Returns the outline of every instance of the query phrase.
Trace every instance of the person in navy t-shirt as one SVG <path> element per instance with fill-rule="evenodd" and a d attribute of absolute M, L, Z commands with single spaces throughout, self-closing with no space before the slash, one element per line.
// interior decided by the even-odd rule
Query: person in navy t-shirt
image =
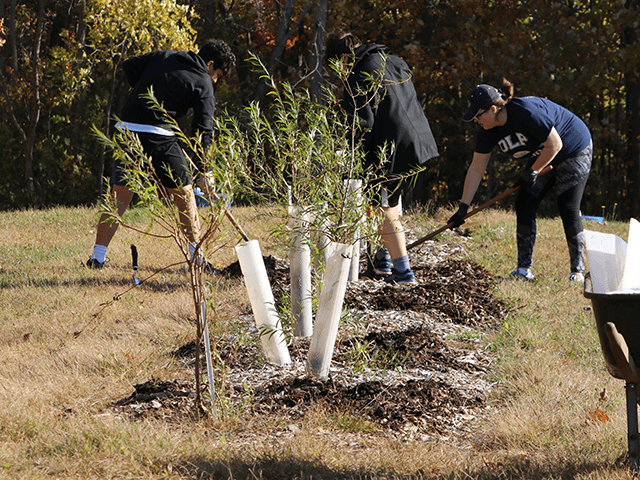
<path fill-rule="evenodd" d="M 536 97 L 513 98 L 513 85 L 504 78 L 501 90 L 489 85 L 477 85 L 470 94 L 468 108 L 462 119 L 467 122 L 473 121 L 479 124 L 473 158 L 465 179 L 464 188 L 458 210 L 449 221 L 454 229 L 464 223 L 464 217 L 486 170 L 492 150 L 497 146 L 501 151 L 523 162 L 523 171 L 518 182 L 520 186 L 516 200 L 518 264 L 510 276 L 527 280 L 536 279 L 531 271 L 536 232 L 536 212 L 541 201 L 552 189 L 557 196 L 557 204 L 563 224 L 569 251 L 571 272 L 570 281 L 580 283 L 584 282 L 585 262 L 585 252 L 583 226 L 580 214 L 580 204 L 590 170 L 593 150 L 591 134 L 583 121 L 570 111 L 547 99 Z M 538 178 L 539 173 L 549 164 L 554 168 Z"/>

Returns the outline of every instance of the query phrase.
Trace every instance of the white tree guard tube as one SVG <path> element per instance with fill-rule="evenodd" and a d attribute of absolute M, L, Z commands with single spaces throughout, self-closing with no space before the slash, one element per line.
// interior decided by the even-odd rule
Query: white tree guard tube
<path fill-rule="evenodd" d="M 306 367 L 308 373 L 324 381 L 328 378 L 330 366 L 341 314 L 350 266 L 352 245 L 332 243 L 326 249 L 326 269 L 322 289 L 320 295 L 315 327 L 308 354 Z"/>
<path fill-rule="evenodd" d="M 311 268 L 311 255 L 308 229 L 310 214 L 299 207 L 289 207 L 289 227 L 291 231 L 291 240 L 289 256 L 290 262 L 290 281 L 292 314 L 295 321 L 293 332 L 294 336 L 303 337 L 310 337 L 313 333 L 313 324 Z"/>
<path fill-rule="evenodd" d="M 631 217 L 630 221 L 626 255 L 625 260 L 622 277 L 618 286 L 617 290 L 629 293 L 640 293 L 640 222 Z"/>
<path fill-rule="evenodd" d="M 268 361 L 280 365 L 289 364 L 291 361 L 280 321 L 275 307 L 275 303 L 258 241 L 253 240 L 235 246 L 236 251 L 244 278 L 255 319 L 256 325 L 259 331 L 264 352 Z"/>
<path fill-rule="evenodd" d="M 352 258 L 348 277 L 348 281 L 357 281 L 359 278 L 360 250 L 360 245 L 361 243 L 359 238 L 360 230 L 358 227 L 355 232 L 355 237 L 352 252 Z M 348 182 L 347 187 L 349 191 L 350 205 L 353 208 L 359 208 L 362 203 L 362 180 L 344 180 Z"/>

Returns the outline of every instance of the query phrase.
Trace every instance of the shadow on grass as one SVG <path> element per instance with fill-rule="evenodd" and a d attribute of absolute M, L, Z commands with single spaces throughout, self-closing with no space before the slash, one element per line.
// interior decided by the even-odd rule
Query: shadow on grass
<path fill-rule="evenodd" d="M 613 464 L 605 462 L 570 463 L 557 466 L 551 465 L 534 465 L 527 459 L 512 460 L 506 464 L 488 465 L 477 470 L 461 470 L 453 472 L 433 472 L 438 467 L 429 465 L 409 473 L 398 473 L 397 468 L 391 467 L 375 471 L 345 468 L 331 468 L 318 461 L 289 458 L 279 459 L 268 457 L 250 461 L 237 457 L 224 461 L 214 462 L 198 459 L 178 465 L 173 465 L 173 472 L 179 472 L 184 478 L 203 479 L 252 480 L 266 479 L 309 480 L 416 480 L 420 479 L 447 480 L 469 480 L 526 479 L 536 480 L 549 479 L 572 479 L 578 477 L 588 478 L 595 473 L 598 478 L 605 478 L 610 475 L 614 478 L 633 478 L 629 472 L 627 455 L 622 455 Z"/>
<path fill-rule="evenodd" d="M 489 463 L 483 467 L 477 469 L 458 472 L 434 477 L 420 476 L 415 478 L 432 478 L 440 480 L 465 480 L 469 479 L 480 480 L 515 479 L 527 479 L 532 480 L 590 478 L 595 475 L 595 478 L 634 478 L 630 473 L 627 454 L 622 454 L 614 462 L 606 461 L 573 461 L 569 459 L 559 465 L 553 465 L 541 456 L 536 463 L 525 457 L 508 459 L 503 462 Z"/>
<path fill-rule="evenodd" d="M 124 291 L 131 287 L 135 287 L 133 272 L 127 272 L 120 275 L 110 273 L 109 276 L 98 273 L 84 278 L 71 278 L 67 279 L 40 277 L 28 277 L 17 280 L 7 279 L 0 279 L 0 290 L 10 290 L 28 287 L 35 288 L 54 288 L 85 287 L 89 288 L 100 287 L 114 287 Z M 190 282 L 184 273 L 176 272 L 171 272 L 164 276 L 154 277 L 145 273 L 136 275 L 140 283 L 137 288 L 152 292 L 165 293 L 188 287 Z"/>
<path fill-rule="evenodd" d="M 372 473 L 368 472 L 351 470 L 347 468 L 341 469 L 327 467 L 318 461 L 295 459 L 286 459 L 280 460 L 273 458 L 258 459 L 250 462 L 239 458 L 233 458 L 226 461 L 212 462 L 196 459 L 179 466 L 174 465 L 173 469 L 178 471 L 185 478 L 201 479 L 250 480 L 274 479 L 283 480 L 321 480 L 356 479 L 371 479 L 378 478 L 383 479 L 404 478 L 390 472 Z"/>

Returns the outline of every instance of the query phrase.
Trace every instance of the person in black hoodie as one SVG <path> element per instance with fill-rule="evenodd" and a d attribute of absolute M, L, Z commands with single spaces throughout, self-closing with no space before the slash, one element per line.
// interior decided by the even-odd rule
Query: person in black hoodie
<path fill-rule="evenodd" d="M 162 185 L 167 188 L 181 214 L 181 225 L 191 243 L 192 253 L 199 238 L 199 218 L 192 185 L 191 171 L 179 140 L 172 131 L 165 127 L 166 120 L 161 112 L 150 107 L 144 96 L 151 88 L 155 97 L 173 119 L 178 120 L 186 115 L 189 109 L 193 109 L 192 133 L 202 136 L 202 145 L 206 148 L 212 143 L 213 127 L 213 116 L 215 107 L 214 84 L 234 68 L 236 59 L 229 46 L 221 40 L 210 40 L 196 53 L 161 50 L 130 58 L 124 62 L 123 68 L 127 81 L 133 88 L 123 109 L 116 128 L 137 133 L 146 154 L 151 156 L 154 171 Z M 88 268 L 99 269 L 104 267 L 107 249 L 119 225 L 103 213 L 98 224 L 93 252 L 86 264 Z M 114 163 L 111 181 L 113 194 L 118 203 L 118 212 L 121 216 L 128 207 L 134 194 L 127 186 L 121 163 L 116 159 Z M 194 159 L 197 169 L 202 172 L 202 165 L 197 164 L 198 159 Z"/>
<path fill-rule="evenodd" d="M 384 178 L 376 187 L 381 189 L 375 200 L 383 210 L 384 218 L 380 230 L 383 247 L 376 252 L 374 260 L 374 272 L 396 283 L 411 284 L 417 283 L 411 268 L 406 248 L 404 231 L 400 219 L 399 202 L 401 193 L 399 176 L 439 155 L 436 143 L 428 121 L 421 106 L 411 79 L 411 70 L 405 61 L 396 56 L 387 54 L 385 45 L 363 43 L 354 35 L 344 32 L 331 34 L 327 37 L 325 58 L 343 60 L 348 64 L 349 72 L 342 103 L 350 118 L 350 126 L 355 124 L 356 139 L 362 143 L 366 155 L 365 159 L 366 167 L 374 169 L 381 167 Z M 390 154 L 382 166 L 378 155 L 385 143 Z"/>

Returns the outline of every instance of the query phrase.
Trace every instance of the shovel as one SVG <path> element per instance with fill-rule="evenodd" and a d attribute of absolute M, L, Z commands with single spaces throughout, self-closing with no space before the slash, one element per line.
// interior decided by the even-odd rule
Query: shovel
<path fill-rule="evenodd" d="M 483 204 L 465 215 L 464 220 L 476 214 L 492 205 L 515 192 L 521 187 L 517 185 L 506 191 Z M 420 245 L 446 230 L 452 228 L 453 224 L 449 223 L 442 227 L 406 246 L 407 250 Z M 541 176 L 549 171 L 553 168 L 550 164 L 541 170 L 538 176 Z"/>
<path fill-rule="evenodd" d="M 134 269 L 133 279 L 136 286 L 140 285 L 140 281 L 137 277 L 138 267 L 138 254 L 137 247 L 133 244 L 131 244 L 132 261 L 133 271 Z"/>

